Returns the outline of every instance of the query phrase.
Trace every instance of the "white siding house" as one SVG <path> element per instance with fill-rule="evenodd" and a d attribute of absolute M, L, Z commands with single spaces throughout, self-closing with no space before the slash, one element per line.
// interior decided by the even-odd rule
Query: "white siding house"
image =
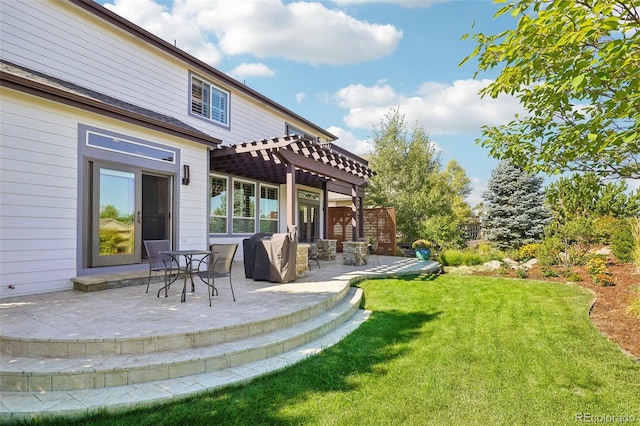
<path fill-rule="evenodd" d="M 143 239 L 170 239 L 175 249 L 204 249 L 211 241 L 238 242 L 265 227 L 283 233 L 288 224 L 315 228 L 307 234 L 319 239 L 326 229 L 321 214 L 330 190 L 362 197 L 366 179 L 371 173 L 364 160 L 331 146 L 334 135 L 90 0 L 3 1 L 0 22 L 1 57 L 0 73 L 0 297 L 70 289 L 73 277 L 114 271 L 146 269 Z M 270 151 L 286 150 L 263 164 L 260 173 L 253 173 L 254 163 L 233 163 L 246 152 L 256 153 L 261 147 L 251 141 L 265 141 Z M 300 211 L 303 205 L 315 206 L 313 222 Z M 334 174 L 328 164 L 345 164 Z M 300 196 L 308 197 L 306 204 L 297 202 Z"/>

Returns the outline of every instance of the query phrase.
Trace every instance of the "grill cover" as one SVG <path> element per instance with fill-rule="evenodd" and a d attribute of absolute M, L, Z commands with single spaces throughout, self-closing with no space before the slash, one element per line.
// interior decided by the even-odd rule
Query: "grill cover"
<path fill-rule="evenodd" d="M 256 248 L 259 241 L 266 238 L 270 238 L 274 233 L 257 233 L 249 238 L 243 240 L 243 250 L 244 260 L 245 278 L 253 278 L 253 274 L 254 270 L 256 253 Z"/>
<path fill-rule="evenodd" d="M 245 275 L 255 280 L 266 281 L 281 283 L 293 281 L 297 278 L 296 267 L 297 243 L 295 237 L 295 233 L 278 233 L 267 236 L 257 237 L 257 234 L 250 238 L 243 241 L 243 248 L 250 250 L 253 244 L 254 247 L 253 263 L 250 255 L 245 251 Z"/>

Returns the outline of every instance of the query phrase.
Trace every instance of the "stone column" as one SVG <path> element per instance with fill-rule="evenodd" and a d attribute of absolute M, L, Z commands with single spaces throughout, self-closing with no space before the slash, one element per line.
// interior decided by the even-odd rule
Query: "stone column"
<path fill-rule="evenodd" d="M 367 264 L 368 258 L 368 249 L 366 241 L 357 241 L 355 242 L 343 242 L 343 263 L 345 264 L 359 266 Z"/>
<path fill-rule="evenodd" d="M 318 249 L 318 260 L 336 260 L 336 252 L 337 240 L 333 239 L 331 240 L 325 239 L 321 239 L 317 241 Z"/>

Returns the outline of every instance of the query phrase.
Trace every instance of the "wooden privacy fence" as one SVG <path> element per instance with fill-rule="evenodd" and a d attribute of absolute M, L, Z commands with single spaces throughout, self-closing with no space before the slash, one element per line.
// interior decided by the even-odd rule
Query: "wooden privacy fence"
<path fill-rule="evenodd" d="M 396 255 L 396 217 L 394 208 L 367 208 L 363 210 L 364 221 L 363 225 L 364 237 L 367 241 L 370 237 L 376 237 L 378 244 L 378 253 L 385 255 Z M 328 234 L 328 238 L 337 240 L 336 248 L 338 252 L 342 252 L 342 242 L 347 241 L 351 241 L 352 231 L 351 224 L 352 212 L 350 207 L 330 207 L 328 210 L 328 221 L 329 225 Z"/>

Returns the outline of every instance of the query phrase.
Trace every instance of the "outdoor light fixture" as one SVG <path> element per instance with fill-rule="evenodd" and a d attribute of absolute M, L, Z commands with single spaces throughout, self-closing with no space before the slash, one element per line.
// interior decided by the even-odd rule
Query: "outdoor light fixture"
<path fill-rule="evenodd" d="M 189 185 L 190 181 L 190 166 L 185 164 L 183 165 L 183 169 L 182 184 L 185 185 Z"/>

